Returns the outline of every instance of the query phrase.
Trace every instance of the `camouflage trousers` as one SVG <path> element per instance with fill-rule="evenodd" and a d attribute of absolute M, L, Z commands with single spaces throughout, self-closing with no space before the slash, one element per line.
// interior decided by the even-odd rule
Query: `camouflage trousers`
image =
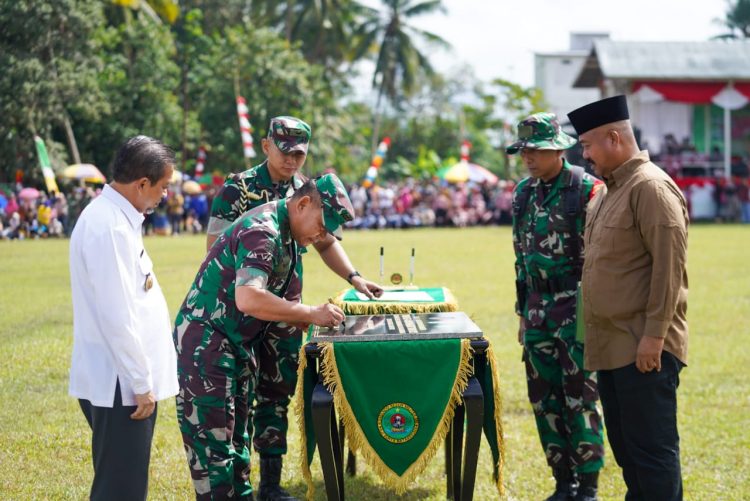
<path fill-rule="evenodd" d="M 211 327 L 197 322 L 175 328 L 175 335 L 180 334 L 180 340 L 176 339 L 179 392 L 176 398 L 177 416 L 197 500 L 249 499 L 252 494 L 252 488 L 249 481 L 250 461 L 250 452 L 247 446 L 248 437 L 245 433 L 248 414 L 248 394 L 255 385 L 257 368 L 254 360 L 238 360 L 225 337 L 218 333 L 206 331 Z"/>
<path fill-rule="evenodd" d="M 287 453 L 288 408 L 296 386 L 299 351 L 301 346 L 303 333 L 301 329 L 282 322 L 275 322 L 268 325 L 264 334 L 258 343 L 254 345 L 254 352 L 258 365 L 258 376 L 256 390 L 248 392 L 251 411 L 248 421 L 247 436 L 252 437 L 254 449 L 264 455 L 281 455 Z M 301 301 L 302 279 L 302 260 L 298 258 L 295 271 L 284 298 L 292 303 Z"/>
<path fill-rule="evenodd" d="M 302 329 L 280 322 L 270 324 L 263 337 L 254 347 L 254 351 L 258 365 L 258 378 L 254 393 L 251 390 L 249 402 L 253 404 L 247 426 L 247 436 L 252 437 L 254 449 L 262 454 L 275 455 L 285 454 L 287 450 L 288 408 L 296 386 L 299 350 L 302 342 Z"/>
<path fill-rule="evenodd" d="M 538 431 L 548 464 L 552 467 L 566 467 L 581 473 L 599 472 L 603 465 L 603 444 L 602 421 L 596 406 L 598 396 L 596 373 L 583 370 L 583 344 L 575 340 L 575 322 L 562 326 L 548 327 L 549 319 L 540 326 L 535 326 L 527 320 L 524 341 L 524 355 L 529 399 L 534 412 Z"/>

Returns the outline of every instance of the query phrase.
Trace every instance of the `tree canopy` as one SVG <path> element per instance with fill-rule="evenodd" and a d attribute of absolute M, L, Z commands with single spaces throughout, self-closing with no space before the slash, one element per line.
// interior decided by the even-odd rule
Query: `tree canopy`
<path fill-rule="evenodd" d="M 117 147 L 128 137 L 141 133 L 157 137 L 176 149 L 179 168 L 192 173 L 199 146 L 207 150 L 206 170 L 223 174 L 246 169 L 236 108 L 236 95 L 245 96 L 257 152 L 270 117 L 283 114 L 298 115 L 313 126 L 313 139 L 305 169 L 310 175 L 332 167 L 348 181 L 360 179 L 371 162 L 372 142 L 391 135 L 392 145 L 384 172 L 389 168 L 400 175 L 428 176 L 458 157 L 462 140 L 473 143 L 472 158 L 499 174 L 508 174 L 500 133 L 516 112 L 539 104 L 542 97 L 513 83 L 481 86 L 468 70 L 459 76 L 447 76 L 434 71 L 429 56 L 432 47 L 447 48 L 447 43 L 437 34 L 414 27 L 412 21 L 425 14 L 445 12 L 442 0 L 383 0 L 379 9 L 355 0 L 221 0 L 106 0 L 87 2 L 68 0 L 20 0 L 0 3 L 0 96 L 0 138 L 0 182 L 11 182 L 18 170 L 24 171 L 24 182 L 42 185 L 32 137 L 36 134 L 45 140 L 55 170 L 77 161 L 94 163 L 107 175 Z M 369 104 L 368 90 L 354 87 L 369 75 L 374 97 L 381 98 L 374 107 Z"/>

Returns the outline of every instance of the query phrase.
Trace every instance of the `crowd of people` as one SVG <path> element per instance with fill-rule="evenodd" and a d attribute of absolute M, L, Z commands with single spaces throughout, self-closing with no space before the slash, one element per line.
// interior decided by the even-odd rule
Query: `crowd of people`
<path fill-rule="evenodd" d="M 349 226 L 357 229 L 405 228 L 431 226 L 444 227 L 449 226 L 460 227 L 493 224 L 510 224 L 511 217 L 512 194 L 515 183 L 511 181 L 500 181 L 494 186 L 487 184 L 450 184 L 442 182 L 425 181 L 417 182 L 411 178 L 402 183 L 388 182 L 366 188 L 361 185 L 354 184 L 349 187 L 349 194 L 356 212 L 356 216 Z"/>
<path fill-rule="evenodd" d="M 355 183 L 347 186 L 356 214 L 355 219 L 346 226 L 352 229 L 414 228 L 421 227 L 463 227 L 481 225 L 506 225 L 512 222 L 512 197 L 516 182 L 512 180 L 501 180 L 495 184 L 460 183 L 452 184 L 439 179 L 419 180 L 408 178 L 402 181 L 381 180 L 368 187 Z M 0 239 L 11 239 L 69 237 L 78 216 L 86 205 L 101 193 L 101 187 L 77 186 L 48 194 L 40 191 L 37 197 L 20 197 L 23 187 L 20 183 L 4 191 L 0 190 Z M 675 180 L 688 201 L 692 220 L 750 223 L 750 177 L 734 170 L 732 178 L 682 175 L 680 170 L 672 167 L 671 156 L 661 154 L 665 168 Z M 209 185 L 200 193 L 183 192 L 179 183 L 170 186 L 168 195 L 144 221 L 144 234 L 169 235 L 206 232 L 212 200 L 218 187 Z"/>
<path fill-rule="evenodd" d="M 419 227 L 460 227 L 495 224 L 510 224 L 512 195 L 515 182 L 502 180 L 495 184 L 451 184 L 440 181 L 417 181 L 411 178 L 399 183 L 388 181 L 367 188 L 353 183 L 348 188 L 357 216 L 346 227 L 356 229 L 410 228 Z M 38 198 L 21 199 L 15 194 L 23 187 L 19 186 L 8 195 L 0 194 L 0 223 L 2 238 L 13 239 L 59 237 L 69 236 L 79 214 L 86 205 L 101 193 L 101 188 L 77 187 L 67 193 L 61 192 L 48 196 L 41 192 Z M 201 233 L 206 231 L 211 204 L 216 190 L 213 186 L 198 194 L 189 194 L 182 191 L 179 185 L 172 185 L 167 196 L 144 220 L 144 233 L 148 235 L 178 235 L 184 233 Z"/>
<path fill-rule="evenodd" d="M 5 239 L 45 238 L 50 237 L 68 237 L 78 217 L 85 206 L 98 195 L 101 190 L 90 187 L 77 187 L 67 193 L 59 192 L 52 192 L 48 194 L 39 191 L 38 196 L 30 197 L 23 196 L 23 187 L 19 185 L 8 193 L 0 192 L 0 238 Z"/>
<path fill-rule="evenodd" d="M 358 184 L 349 184 L 348 189 L 357 217 L 346 226 L 351 229 L 414 228 L 425 227 L 462 227 L 482 225 L 506 225 L 512 222 L 512 195 L 516 182 L 502 180 L 495 184 L 456 184 L 408 179 L 402 183 L 386 182 L 366 188 Z M 88 186 L 75 188 L 67 193 L 40 194 L 37 199 L 19 198 L 14 191 L 7 195 L 0 192 L 0 239 L 68 237 L 83 207 L 100 194 L 101 189 Z M 750 178 L 689 178 L 676 178 L 688 201 L 692 219 L 750 223 Z M 214 189 L 210 188 L 199 194 L 185 194 L 175 185 L 167 196 L 152 213 L 145 216 L 144 231 L 147 235 L 177 235 L 185 233 L 202 233 L 206 231 Z"/>

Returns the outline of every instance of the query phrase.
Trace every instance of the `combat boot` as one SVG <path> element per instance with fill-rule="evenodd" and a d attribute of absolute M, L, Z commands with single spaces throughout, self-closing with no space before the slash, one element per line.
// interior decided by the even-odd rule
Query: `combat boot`
<path fill-rule="evenodd" d="M 554 493 L 544 501 L 570 501 L 574 499 L 577 493 L 577 487 L 578 485 L 572 471 L 566 467 L 553 467 L 553 475 L 556 481 L 556 485 Z"/>
<path fill-rule="evenodd" d="M 573 499 L 575 501 L 598 501 L 597 493 L 598 487 L 598 472 L 594 472 L 590 473 L 578 473 L 579 484 L 577 493 Z"/>
<path fill-rule="evenodd" d="M 260 483 L 257 495 L 257 501 L 300 501 L 292 496 L 280 486 L 280 482 L 282 467 L 282 456 L 271 456 L 265 457 L 261 456 L 260 463 Z"/>

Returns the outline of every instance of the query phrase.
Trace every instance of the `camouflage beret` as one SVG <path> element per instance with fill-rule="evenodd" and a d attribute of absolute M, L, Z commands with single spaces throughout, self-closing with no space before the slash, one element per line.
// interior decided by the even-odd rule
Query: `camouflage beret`
<path fill-rule="evenodd" d="M 343 184 L 337 176 L 333 174 L 326 174 L 315 179 L 316 187 L 320 194 L 323 211 L 323 220 L 326 230 L 339 240 L 343 237 L 342 225 L 347 222 L 352 220 L 354 216 L 354 210 L 346 190 Z"/>
<path fill-rule="evenodd" d="M 290 153 L 296 151 L 301 151 L 306 154 L 308 150 L 308 146 L 311 136 L 311 128 L 307 123 L 297 118 L 289 116 L 279 116 L 271 119 L 268 132 L 268 137 L 272 138 L 277 147 L 284 153 Z"/>
<path fill-rule="evenodd" d="M 546 112 L 544 113 L 537 113 L 530 116 L 521 121 L 518 125 L 518 140 L 506 148 L 507 154 L 513 154 L 524 148 L 543 150 L 564 150 L 569 148 L 576 144 L 576 140 L 561 130 L 559 123 L 555 114 Z"/>

